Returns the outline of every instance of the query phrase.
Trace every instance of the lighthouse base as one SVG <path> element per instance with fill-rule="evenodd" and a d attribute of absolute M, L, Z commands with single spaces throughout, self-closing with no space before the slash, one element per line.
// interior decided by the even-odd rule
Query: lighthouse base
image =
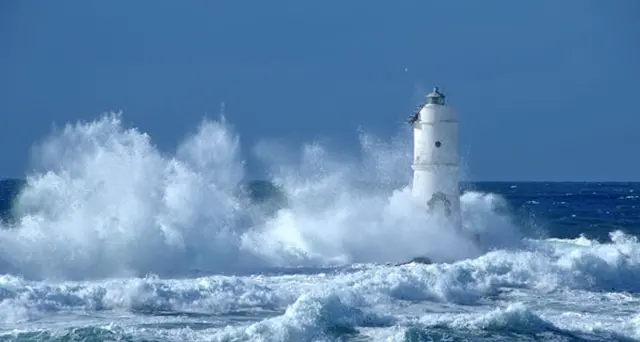
<path fill-rule="evenodd" d="M 449 262 L 453 262 L 457 259 L 447 260 L 440 260 L 437 262 L 425 255 L 421 255 L 423 256 L 418 256 L 413 258 L 408 261 L 398 263 L 394 264 L 388 263 L 387 266 L 401 266 L 411 264 L 416 264 L 429 265 L 443 262 L 445 263 Z M 479 234 L 475 233 L 476 234 L 466 234 L 461 236 L 466 239 L 470 239 L 473 245 L 480 250 L 484 250 L 481 246 L 481 240 Z M 487 252 L 488 250 L 484 251 Z"/>
<path fill-rule="evenodd" d="M 424 264 L 426 265 L 433 264 L 433 262 L 430 258 L 426 257 L 417 257 L 415 258 L 414 258 L 409 261 L 401 263 L 395 264 L 395 266 L 400 266 L 414 263 L 417 264 Z"/>

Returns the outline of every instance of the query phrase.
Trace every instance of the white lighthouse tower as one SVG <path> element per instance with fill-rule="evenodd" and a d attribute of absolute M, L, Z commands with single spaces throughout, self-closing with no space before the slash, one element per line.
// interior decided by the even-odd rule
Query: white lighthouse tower
<path fill-rule="evenodd" d="M 414 141 L 414 158 L 412 167 L 414 171 L 413 178 L 412 195 L 431 212 L 442 212 L 458 228 L 460 224 L 460 174 L 458 150 L 458 122 L 455 112 L 445 104 L 445 96 L 436 88 L 428 94 L 426 104 L 420 106 L 408 121 L 413 125 Z"/>

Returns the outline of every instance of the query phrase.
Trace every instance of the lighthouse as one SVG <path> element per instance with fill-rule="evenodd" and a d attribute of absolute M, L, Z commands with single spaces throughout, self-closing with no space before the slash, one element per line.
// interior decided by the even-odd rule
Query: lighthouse
<path fill-rule="evenodd" d="M 424 205 L 425 209 L 432 213 L 440 212 L 452 222 L 456 228 L 460 226 L 460 173 L 458 149 L 458 122 L 455 111 L 445 103 L 445 95 L 436 87 L 427 96 L 425 104 L 419 106 L 415 113 L 410 117 L 409 122 L 413 126 L 414 142 L 413 175 L 412 194 L 420 205 Z"/>

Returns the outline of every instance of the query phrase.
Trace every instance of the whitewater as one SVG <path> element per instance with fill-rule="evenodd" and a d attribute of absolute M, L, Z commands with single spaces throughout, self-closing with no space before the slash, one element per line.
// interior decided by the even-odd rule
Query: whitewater
<path fill-rule="evenodd" d="M 635 235 L 612 228 L 606 239 L 556 237 L 543 226 L 518 218 L 502 195 L 467 188 L 461 195 L 463 231 L 452 229 L 443 218 L 429 216 L 410 196 L 411 141 L 406 132 L 385 140 L 361 132 L 359 154 L 351 156 L 314 142 L 297 147 L 264 140 L 245 152 L 233 127 L 225 118 L 205 119 L 171 152 L 161 152 L 143 130 L 125 125 L 122 113 L 108 113 L 92 121 L 67 124 L 33 146 L 33 166 L 12 206 L 11 218 L 0 223 L 0 341 L 553 341 L 640 341 L 640 243 Z M 249 155 L 259 161 L 278 191 L 257 199 L 246 187 L 245 162 Z M 435 264 L 393 265 L 427 253 Z M 638 195 L 630 188 L 623 198 L 638 202 Z"/>

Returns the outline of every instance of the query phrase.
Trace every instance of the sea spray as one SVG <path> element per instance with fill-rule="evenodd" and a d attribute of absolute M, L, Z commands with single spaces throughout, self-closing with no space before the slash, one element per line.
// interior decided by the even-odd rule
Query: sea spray
<path fill-rule="evenodd" d="M 361 135 L 362 150 L 359 156 L 341 157 L 315 142 L 304 145 L 295 154 L 273 159 L 259 158 L 270 175 L 270 181 L 280 188 L 286 199 L 280 207 L 267 210 L 251 201 L 238 187 L 244 180 L 244 158 L 241 153 L 239 137 L 225 119 L 202 121 L 193 134 L 187 135 L 173 155 L 160 152 L 153 143 L 151 137 L 139 129 L 126 127 L 121 114 L 111 112 L 94 121 L 69 124 L 34 147 L 34 171 L 28 175 L 26 185 L 14 206 L 18 222 L 0 232 L 0 265 L 27 278 L 53 278 L 74 279 L 146 274 L 173 275 L 192 272 L 220 272 L 268 267 L 316 266 L 362 262 L 395 262 L 426 254 L 440 262 L 481 255 L 485 249 L 447 226 L 445 220 L 428 216 L 407 192 L 406 165 L 400 162 L 407 158 L 406 144 L 396 139 L 389 142 Z M 491 227 L 499 222 L 503 231 L 513 231 L 509 217 L 492 211 L 492 205 L 487 197 L 463 195 L 463 211 L 471 212 L 464 225 L 491 238 Z M 518 243 L 517 233 L 500 245 Z M 363 187 L 366 183 L 388 185 Z"/>

